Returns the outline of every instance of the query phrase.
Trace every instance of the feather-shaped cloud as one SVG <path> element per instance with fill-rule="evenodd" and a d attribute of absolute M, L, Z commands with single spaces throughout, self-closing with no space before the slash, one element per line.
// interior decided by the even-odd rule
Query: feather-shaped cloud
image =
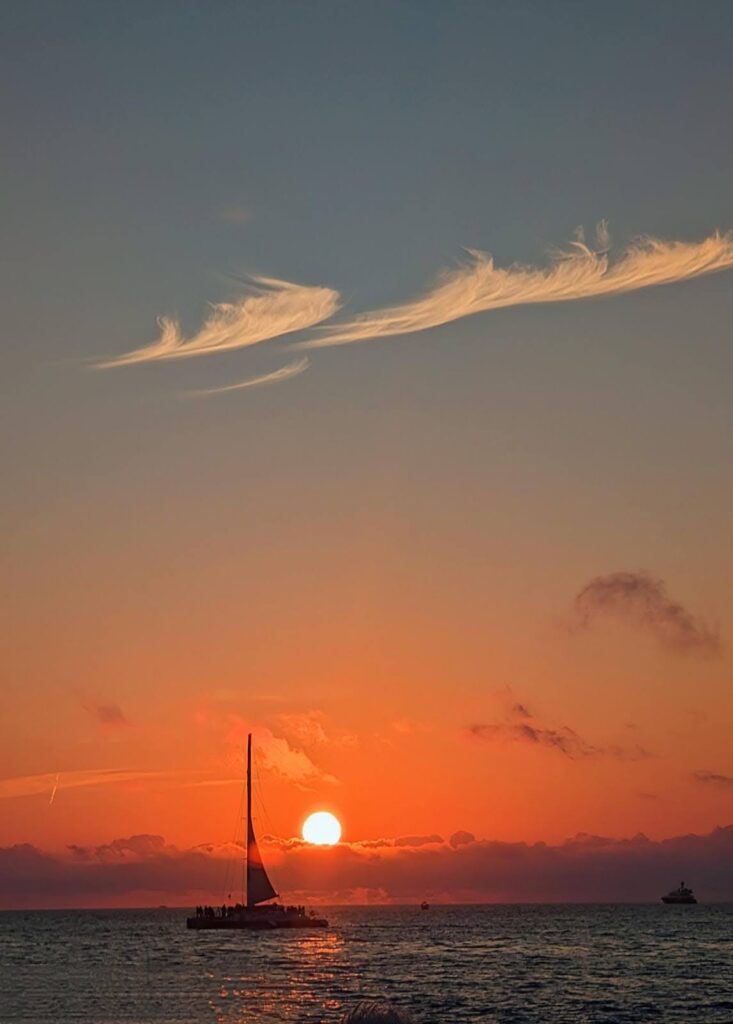
<path fill-rule="evenodd" d="M 97 369 L 205 355 L 249 347 L 277 337 L 313 326 L 333 316 L 339 308 L 339 292 L 325 287 L 311 287 L 267 277 L 253 277 L 246 296 L 237 302 L 211 304 L 209 315 L 195 335 L 185 338 L 177 321 L 166 316 L 159 319 L 160 337 L 152 344 L 98 363 Z"/>
<path fill-rule="evenodd" d="M 233 384 L 207 389 L 201 389 L 193 393 L 202 395 L 215 394 L 246 389 L 270 384 L 279 383 L 300 375 L 306 371 L 310 365 L 310 360 L 306 357 L 302 357 L 287 364 L 269 373 L 249 378 Z"/>
<path fill-rule="evenodd" d="M 728 269 L 733 267 L 733 234 L 715 233 L 700 242 L 663 241 L 652 238 L 639 239 L 614 260 L 608 255 L 609 239 L 605 221 L 598 225 L 595 248 L 589 247 L 580 230 L 569 249 L 555 253 L 549 266 L 544 268 L 516 265 L 505 268 L 497 267 L 489 253 L 468 249 L 468 260 L 456 269 L 442 273 L 433 287 L 417 299 L 403 304 L 367 312 L 343 323 L 325 327 L 318 337 L 304 341 L 299 347 L 311 348 L 338 345 L 415 332 L 439 326 L 478 313 L 511 306 L 577 300 L 614 295 L 657 285 L 669 284 Z"/>

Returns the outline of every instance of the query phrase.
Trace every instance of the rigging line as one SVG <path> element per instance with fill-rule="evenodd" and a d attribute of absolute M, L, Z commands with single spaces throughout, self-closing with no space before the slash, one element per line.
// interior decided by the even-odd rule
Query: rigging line
<path fill-rule="evenodd" d="M 236 865 L 239 859 L 236 855 L 237 836 L 242 823 L 244 808 L 245 794 L 244 789 L 241 789 L 233 835 L 231 843 L 232 849 L 230 856 L 226 858 L 225 863 L 224 886 L 224 894 L 229 894 L 234 888 L 234 882 L 236 878 Z"/>
<path fill-rule="evenodd" d="M 269 832 L 274 834 L 274 827 L 269 815 L 266 805 L 259 775 L 255 776 L 256 788 L 256 794 L 263 818 L 267 826 Z"/>

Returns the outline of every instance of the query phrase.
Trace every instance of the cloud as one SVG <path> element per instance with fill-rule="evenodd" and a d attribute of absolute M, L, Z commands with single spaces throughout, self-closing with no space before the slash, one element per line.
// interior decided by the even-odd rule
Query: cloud
<path fill-rule="evenodd" d="M 394 847 L 398 848 L 405 847 L 415 848 L 428 845 L 443 844 L 443 839 L 437 832 L 429 835 L 414 835 L 399 837 L 394 840 Z"/>
<path fill-rule="evenodd" d="M 276 370 L 265 374 L 246 379 L 234 384 L 211 388 L 196 390 L 188 393 L 195 395 L 210 395 L 246 389 L 283 382 L 298 376 L 305 372 L 310 367 L 310 361 L 306 356 L 290 362 Z"/>
<path fill-rule="evenodd" d="M 67 848 L 75 860 L 79 861 L 105 863 L 116 863 L 134 860 L 140 862 L 168 852 L 176 852 L 175 847 L 168 846 L 160 835 L 141 834 L 125 838 L 116 839 L 109 843 L 93 847 L 84 847 L 73 844 Z"/>
<path fill-rule="evenodd" d="M 698 782 L 704 784 L 722 787 L 733 787 L 733 777 L 727 775 L 704 770 L 698 770 L 693 773 L 693 778 Z"/>
<path fill-rule="evenodd" d="M 614 259 L 609 256 L 609 238 L 604 221 L 598 227 L 595 249 L 587 245 L 580 230 L 568 249 L 554 254 L 549 266 L 543 268 L 515 265 L 505 269 L 497 267 L 489 253 L 468 249 L 466 262 L 455 269 L 443 272 L 430 290 L 413 301 L 364 313 L 347 322 L 324 327 L 320 336 L 302 342 L 302 347 L 312 348 L 339 345 L 425 330 L 485 311 L 519 305 L 579 300 L 619 294 L 652 286 L 673 283 L 724 270 L 733 267 L 733 235 L 716 233 L 699 242 L 663 241 L 652 238 L 640 238 Z"/>
<path fill-rule="evenodd" d="M 354 747 L 358 745 L 358 738 L 355 734 L 332 725 L 323 711 L 313 709 L 305 712 L 283 713 L 277 716 L 278 723 L 283 732 L 297 741 L 308 746 L 318 746 L 328 744 L 329 748 L 340 747 Z"/>
<path fill-rule="evenodd" d="M 107 704 L 84 704 L 85 710 L 101 724 L 105 726 L 116 727 L 125 727 L 131 724 L 120 707 L 115 703 L 109 703 Z"/>
<path fill-rule="evenodd" d="M 44 793 L 55 793 L 60 790 L 90 786 L 117 784 L 173 777 L 175 773 L 155 771 L 145 771 L 121 769 L 89 769 L 87 770 L 75 770 L 57 773 L 53 772 L 27 776 L 8 778 L 0 780 L 0 799 L 23 797 Z"/>
<path fill-rule="evenodd" d="M 138 785 L 148 783 L 170 786 L 207 786 L 237 784 L 241 785 L 241 776 L 234 778 L 213 777 L 213 771 L 189 770 L 143 770 L 115 769 L 88 769 L 41 773 L 32 775 L 0 779 L 0 800 L 30 797 L 48 793 L 50 804 L 66 790 L 89 787 L 131 784 Z"/>
<path fill-rule="evenodd" d="M 631 572 L 621 571 L 593 578 L 576 596 L 574 606 L 578 624 L 582 627 L 588 627 L 600 616 L 611 616 L 624 620 L 632 625 L 649 630 L 664 648 L 683 654 L 697 654 L 707 658 L 721 652 L 721 642 L 718 635 L 690 613 L 685 607 L 668 596 L 664 582 L 645 572 Z"/>
<path fill-rule="evenodd" d="M 327 782 L 333 784 L 338 781 L 335 777 L 319 768 L 305 752 L 291 746 L 285 737 L 276 737 L 268 730 L 259 729 L 256 734 L 258 756 L 264 768 L 275 772 L 284 778 L 299 783 Z"/>
<path fill-rule="evenodd" d="M 329 738 L 324 727 L 325 717 L 322 711 L 312 710 L 307 712 L 282 714 L 278 715 L 278 721 L 285 732 L 300 741 L 309 744 L 322 744 L 327 742 Z"/>
<path fill-rule="evenodd" d="M 244 750 L 248 733 L 253 733 L 254 755 L 258 763 L 264 770 L 273 772 L 294 783 L 307 786 L 320 782 L 335 784 L 339 781 L 332 775 L 323 770 L 302 750 L 292 745 L 285 736 L 277 736 L 266 726 L 253 725 L 237 713 L 230 713 L 223 718 L 226 724 L 225 742 L 239 749 Z M 221 728 L 221 722 L 214 712 L 208 723 Z"/>
<path fill-rule="evenodd" d="M 501 723 L 480 723 L 469 726 L 468 731 L 470 735 L 478 739 L 491 741 L 496 739 L 527 743 L 554 748 L 571 758 L 596 756 L 601 753 L 601 749 L 585 742 L 577 733 L 565 726 L 558 729 L 539 727 L 524 723 L 515 724 Z"/>
<path fill-rule="evenodd" d="M 539 723 L 523 703 L 514 703 L 509 712 L 509 721 L 471 724 L 466 730 L 469 737 L 488 742 L 499 741 L 523 743 L 556 750 L 571 759 L 607 756 L 623 760 L 639 760 L 650 756 L 641 746 L 627 747 L 613 745 L 601 746 L 589 743 L 567 725 L 552 727 Z"/>
<path fill-rule="evenodd" d="M 211 354 L 247 347 L 313 326 L 334 315 L 339 307 L 339 294 L 331 288 L 306 286 L 276 279 L 256 276 L 250 279 L 248 293 L 236 303 L 212 303 L 208 317 L 195 335 L 185 338 L 177 321 L 168 317 L 159 318 L 160 338 L 154 343 L 96 364 L 98 369 Z"/>
<path fill-rule="evenodd" d="M 268 868 L 284 899 L 319 902 L 418 902 L 423 899 L 459 902 L 654 901 L 680 877 L 691 878 L 698 893 L 706 902 L 733 899 L 733 825 L 702 835 L 686 835 L 655 841 L 643 835 L 620 839 L 582 834 L 557 844 L 481 840 L 412 846 L 348 844 L 327 848 L 286 840 L 266 844 Z M 180 850 L 159 836 L 137 835 L 94 847 L 72 847 L 63 854 L 50 854 L 26 843 L 0 849 L 0 905 L 11 907 L 136 906 L 166 904 L 183 905 L 221 902 L 222 863 L 243 856 L 240 845 L 215 843 Z"/>
<path fill-rule="evenodd" d="M 473 833 L 463 830 L 459 830 L 450 835 L 449 844 L 454 850 L 461 846 L 470 844 L 476 841 L 476 837 Z"/>

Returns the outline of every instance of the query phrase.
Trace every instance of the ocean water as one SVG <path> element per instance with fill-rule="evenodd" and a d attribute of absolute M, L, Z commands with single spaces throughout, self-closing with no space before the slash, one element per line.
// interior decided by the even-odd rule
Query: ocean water
<path fill-rule="evenodd" d="M 416 907 L 328 909 L 331 926 L 327 931 L 259 933 L 186 931 L 184 910 L 0 912 L 0 1023 L 154 1024 L 335 1022 L 361 998 L 382 996 L 407 1009 L 423 1024 L 462 1022 L 557 1024 L 580 1022 L 713 1024 L 733 1021 L 733 905 L 670 907 L 660 905 L 434 907 L 425 913 Z"/>

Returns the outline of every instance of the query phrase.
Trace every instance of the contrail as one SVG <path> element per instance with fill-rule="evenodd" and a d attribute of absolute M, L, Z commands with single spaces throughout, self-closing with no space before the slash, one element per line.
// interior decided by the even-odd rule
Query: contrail
<path fill-rule="evenodd" d="M 54 800 L 57 790 L 59 782 L 59 773 L 57 773 L 55 779 L 49 802 L 49 806 L 53 804 Z"/>

